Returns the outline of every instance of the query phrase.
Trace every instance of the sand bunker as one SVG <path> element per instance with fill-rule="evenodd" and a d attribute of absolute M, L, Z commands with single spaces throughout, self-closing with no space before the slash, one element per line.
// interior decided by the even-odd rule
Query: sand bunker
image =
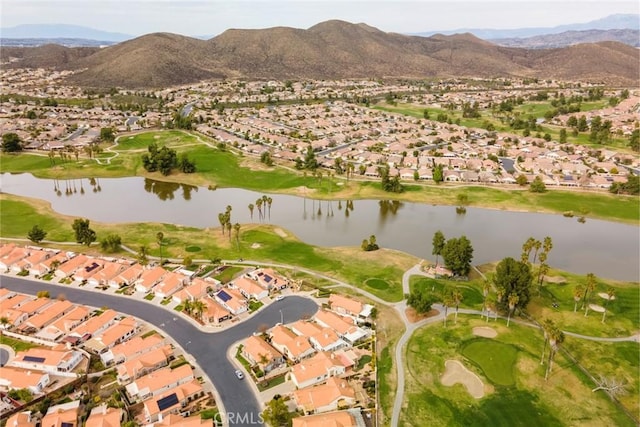
<path fill-rule="evenodd" d="M 261 244 L 257 243 L 253 243 L 251 246 L 252 249 L 257 249 L 261 247 Z"/>
<path fill-rule="evenodd" d="M 484 397 L 484 385 L 479 377 L 465 367 L 458 360 L 447 360 L 445 363 L 446 370 L 441 379 L 441 383 L 446 386 L 452 386 L 458 383 L 462 384 L 467 390 L 471 396 L 477 399 Z"/>
<path fill-rule="evenodd" d="M 279 228 L 275 228 L 274 231 L 278 236 L 283 237 L 287 237 L 287 235 L 283 230 Z"/>
<path fill-rule="evenodd" d="M 474 335 L 483 337 L 488 338 L 495 338 L 498 334 L 496 330 L 490 327 L 487 327 L 483 326 L 481 327 L 474 327 L 472 331 Z"/>

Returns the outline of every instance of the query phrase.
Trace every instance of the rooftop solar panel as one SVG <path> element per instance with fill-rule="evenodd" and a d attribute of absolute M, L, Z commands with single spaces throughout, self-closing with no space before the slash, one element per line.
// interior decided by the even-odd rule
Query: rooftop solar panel
<path fill-rule="evenodd" d="M 74 427 L 74 424 L 72 423 L 66 422 L 62 422 L 61 425 L 61 427 Z"/>
<path fill-rule="evenodd" d="M 272 277 L 268 276 L 270 275 L 265 274 L 264 276 L 264 280 L 268 283 L 272 280 Z"/>
<path fill-rule="evenodd" d="M 218 292 L 217 296 L 224 302 L 226 302 L 233 298 L 228 294 L 224 291 L 222 290 Z"/>
<path fill-rule="evenodd" d="M 163 398 L 158 400 L 157 403 L 159 410 L 162 411 L 178 403 L 178 399 L 176 393 L 172 393 L 172 394 Z"/>
<path fill-rule="evenodd" d="M 43 363 L 45 360 L 45 358 L 43 357 L 28 356 L 24 356 L 23 359 L 23 361 L 39 363 Z"/>

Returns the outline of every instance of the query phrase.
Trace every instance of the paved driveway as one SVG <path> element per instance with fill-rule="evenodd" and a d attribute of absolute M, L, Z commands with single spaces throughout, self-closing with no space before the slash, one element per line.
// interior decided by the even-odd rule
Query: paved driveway
<path fill-rule="evenodd" d="M 48 290 L 53 298 L 62 293 L 69 301 L 96 307 L 106 306 L 120 312 L 136 316 L 154 325 L 160 330 L 169 335 L 194 357 L 198 364 L 211 380 L 216 388 L 224 407 L 230 426 L 253 426 L 261 424 L 259 415 L 262 409 L 255 396 L 248 379 L 238 380 L 234 373 L 235 367 L 226 357 L 228 347 L 235 342 L 247 337 L 258 330 L 259 325 L 272 326 L 281 321 L 281 311 L 285 323 L 296 321 L 305 316 L 312 316 L 318 309 L 317 304 L 310 299 L 296 296 L 291 296 L 273 303 L 242 323 L 218 333 L 205 333 L 180 316 L 156 305 L 126 297 L 104 294 L 94 291 L 88 291 L 65 285 L 51 284 L 5 275 L 0 277 L 2 287 L 15 291 L 34 295 L 41 290 Z"/>

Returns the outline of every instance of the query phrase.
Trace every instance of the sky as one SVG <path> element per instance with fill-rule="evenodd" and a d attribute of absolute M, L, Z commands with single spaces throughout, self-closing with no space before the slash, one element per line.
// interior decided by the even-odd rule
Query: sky
<path fill-rule="evenodd" d="M 388 32 L 410 33 L 468 28 L 483 28 L 500 29 L 534 27 L 548 27 L 565 24 L 586 22 L 617 13 L 640 13 L 640 2 L 611 0 L 536 1 L 528 0 L 416 0 L 412 1 L 398 0 L 298 0 L 282 1 L 260 0 L 214 0 L 202 1 L 180 0 L 3 0 L 0 4 L 0 27 L 11 27 L 22 24 L 71 24 L 85 26 L 101 30 L 128 34 L 136 36 L 153 32 L 170 32 L 192 36 L 217 35 L 230 28 L 265 28 L 279 26 L 306 28 L 328 19 L 339 19 L 355 23 L 363 22 Z"/>

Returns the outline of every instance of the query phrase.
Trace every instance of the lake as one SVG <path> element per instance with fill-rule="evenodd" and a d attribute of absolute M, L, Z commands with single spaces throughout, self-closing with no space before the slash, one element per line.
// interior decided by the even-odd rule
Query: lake
<path fill-rule="evenodd" d="M 560 215 L 503 211 L 468 207 L 465 215 L 457 215 L 453 206 L 437 206 L 415 203 L 372 200 L 348 200 L 321 201 L 287 195 L 269 194 L 273 201 L 270 210 L 263 206 L 264 219 L 259 218 L 257 206 L 252 217 L 247 205 L 254 202 L 264 194 L 240 189 L 220 189 L 214 190 L 182 184 L 168 183 L 137 177 L 110 179 L 40 180 L 28 174 L 1 174 L 1 192 L 46 200 L 51 203 L 54 210 L 62 214 L 88 218 L 95 221 L 111 223 L 124 222 L 163 222 L 199 227 L 219 227 L 218 214 L 228 205 L 232 206 L 232 222 L 274 224 L 290 231 L 307 243 L 323 246 L 360 246 L 362 240 L 374 234 L 380 247 L 397 249 L 424 258 L 432 259 L 432 236 L 439 229 L 449 238 L 467 235 L 474 248 L 474 265 L 499 260 L 507 256 L 519 258 L 523 242 L 531 235 L 539 240 L 550 235 L 554 246 L 547 261 L 553 267 L 581 274 L 592 272 L 598 276 L 621 280 L 639 281 L 640 238 L 638 226 L 590 219 L 583 224 Z"/>

